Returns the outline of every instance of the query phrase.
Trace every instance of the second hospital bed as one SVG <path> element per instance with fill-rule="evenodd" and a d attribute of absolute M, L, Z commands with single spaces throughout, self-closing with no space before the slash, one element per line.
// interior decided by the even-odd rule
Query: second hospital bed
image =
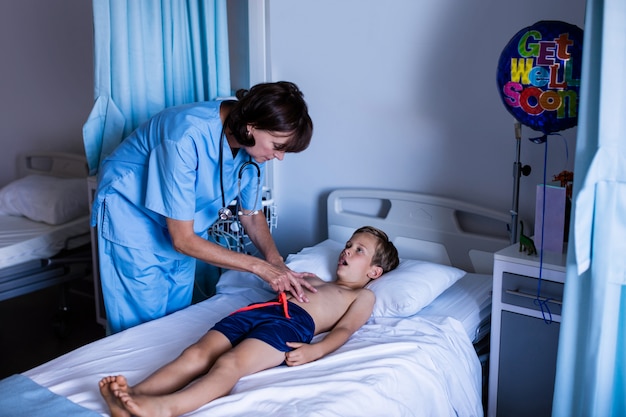
<path fill-rule="evenodd" d="M 87 180 L 88 171 L 85 156 L 58 152 L 34 152 L 19 156 L 17 168 L 19 178 L 0 189 L 0 302 L 51 286 L 58 285 L 89 275 L 92 265 L 88 211 Z M 63 293 L 61 291 L 60 308 L 65 308 Z"/>
<path fill-rule="evenodd" d="M 494 251 L 509 245 L 506 235 L 507 216 L 461 202 L 426 195 L 386 190 L 335 190 L 328 197 L 328 239 L 289 256 L 286 261 L 292 269 L 313 272 L 326 279 L 332 279 L 340 249 L 358 226 L 371 225 L 385 230 L 398 248 L 402 260 L 399 267 L 370 285 L 377 298 L 374 312 L 369 321 L 335 352 L 314 362 L 296 367 L 279 366 L 241 379 L 229 395 L 216 400 L 187 415 L 194 416 L 343 416 L 482 416 L 483 371 L 479 352 L 488 332 L 491 294 L 491 269 Z M 175 313 L 94 342 L 21 374 L 17 374 L 0 381 L 0 409 L 32 416 L 62 415 L 69 416 L 108 416 L 108 410 L 98 391 L 98 380 L 107 375 L 125 374 L 131 383 L 136 383 L 176 356 L 208 330 L 219 319 L 240 307 L 276 296 L 265 283 L 250 273 L 228 271 L 220 278 L 215 296 Z"/>

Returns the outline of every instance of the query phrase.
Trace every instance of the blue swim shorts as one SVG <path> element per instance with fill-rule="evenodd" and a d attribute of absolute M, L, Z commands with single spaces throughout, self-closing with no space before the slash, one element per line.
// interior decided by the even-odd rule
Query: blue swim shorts
<path fill-rule="evenodd" d="M 254 338 L 262 341 L 283 352 L 291 351 L 293 349 L 286 345 L 286 342 L 295 342 L 310 343 L 314 335 L 315 323 L 309 314 L 302 308 L 296 304 L 288 302 L 290 318 L 285 317 L 282 305 L 267 306 L 245 311 L 237 312 L 219 321 L 211 330 L 216 330 L 223 334 L 230 340 L 231 344 L 235 346 L 246 338 Z"/>

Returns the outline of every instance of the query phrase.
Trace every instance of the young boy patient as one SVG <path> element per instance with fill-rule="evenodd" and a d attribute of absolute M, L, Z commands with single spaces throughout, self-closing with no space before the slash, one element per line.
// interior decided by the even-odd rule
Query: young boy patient
<path fill-rule="evenodd" d="M 278 301 L 256 304 L 241 309 L 220 321 L 194 344 L 184 350 L 178 358 L 162 367 L 137 385 L 130 386 L 124 376 L 107 376 L 99 382 L 100 391 L 108 406 L 113 417 L 147 417 L 178 416 L 194 410 L 215 399 L 227 395 L 240 378 L 282 364 L 297 366 L 319 359 L 343 345 L 369 318 L 373 310 L 375 295 L 364 286 L 372 280 L 395 268 L 399 263 L 397 250 L 385 233 L 373 227 L 366 226 L 356 230 L 339 255 L 335 282 L 326 282 L 316 277 L 307 278 L 317 291 L 308 293 L 309 302 L 301 302 L 283 293 L 279 295 Z M 322 340 L 310 344 L 313 336 L 328 331 Z"/>

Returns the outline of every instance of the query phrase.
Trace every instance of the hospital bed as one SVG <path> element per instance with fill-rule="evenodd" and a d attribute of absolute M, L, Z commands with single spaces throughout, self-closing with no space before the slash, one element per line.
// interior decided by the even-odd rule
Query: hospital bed
<path fill-rule="evenodd" d="M 509 245 L 506 230 L 507 216 L 458 201 L 426 195 L 394 191 L 346 189 L 333 191 L 328 197 L 328 238 L 287 257 L 287 264 L 295 270 L 314 272 L 324 279 L 332 279 L 340 249 L 358 226 L 371 225 L 386 230 L 398 248 L 401 259 L 401 266 L 368 285 L 377 296 L 372 318 L 338 350 L 314 362 L 296 367 L 279 366 L 241 379 L 229 395 L 216 400 L 189 414 L 193 416 L 268 416 L 279 417 L 308 416 L 482 416 L 482 372 L 479 350 L 489 331 L 493 252 Z M 103 376 L 123 374 L 134 384 L 177 356 L 222 317 L 240 307 L 275 296 L 265 283 L 250 273 L 227 271 L 220 279 L 215 296 L 175 313 L 94 342 L 23 373 L 0 380 L 0 409 L 28 416 L 88 416 L 109 415 L 98 390 L 98 382 Z"/>
<path fill-rule="evenodd" d="M 37 290 L 67 282 L 88 275 L 91 268 L 89 213 L 86 178 L 88 174 L 86 159 L 81 155 L 55 152 L 51 153 L 36 152 L 20 155 L 17 166 L 18 178 L 0 189 L 0 301 L 23 295 Z M 65 309 L 63 293 L 61 291 L 60 308 Z"/>

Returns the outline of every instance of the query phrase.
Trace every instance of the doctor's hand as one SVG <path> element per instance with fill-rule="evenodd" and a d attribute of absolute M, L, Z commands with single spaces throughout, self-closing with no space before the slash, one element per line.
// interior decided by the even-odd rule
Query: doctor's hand
<path fill-rule="evenodd" d="M 291 293 L 299 302 L 308 302 L 309 300 L 304 292 L 304 288 L 312 292 L 317 292 L 317 289 L 308 282 L 305 278 L 311 276 L 315 276 L 314 274 L 306 272 L 295 272 L 288 268 L 282 261 L 280 265 L 272 264 L 272 267 L 267 277 L 263 277 L 264 280 L 269 283 L 274 291 L 279 292 L 285 291 Z"/>

